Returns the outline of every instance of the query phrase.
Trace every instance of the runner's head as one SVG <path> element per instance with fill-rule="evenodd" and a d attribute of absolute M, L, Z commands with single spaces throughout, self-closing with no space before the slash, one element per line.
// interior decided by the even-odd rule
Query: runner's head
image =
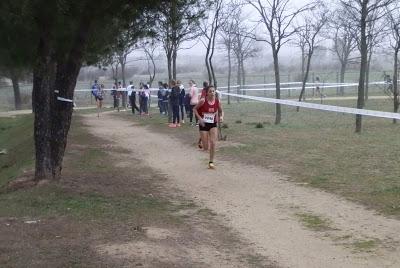
<path fill-rule="evenodd" d="M 209 98 L 214 98 L 216 94 L 216 91 L 214 86 L 213 85 L 209 85 L 211 86 L 208 86 L 207 91 L 207 93 L 206 93 Z"/>

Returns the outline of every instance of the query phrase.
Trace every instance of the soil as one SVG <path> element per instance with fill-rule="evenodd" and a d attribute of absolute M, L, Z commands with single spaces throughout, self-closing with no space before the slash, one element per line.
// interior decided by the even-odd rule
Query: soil
<path fill-rule="evenodd" d="M 207 262 L 210 267 L 249 267 L 250 259 L 246 264 L 238 262 L 237 256 L 245 254 L 239 249 L 243 243 L 262 260 L 270 260 L 269 265 L 274 263 L 281 267 L 400 267 L 400 224 L 398 220 L 388 218 L 335 195 L 294 183 L 281 175 L 262 168 L 219 159 L 217 152 L 216 170 L 207 170 L 208 154 L 184 143 L 174 136 L 156 133 L 145 127 L 135 124 L 131 121 L 119 118 L 107 112 L 102 114 L 100 118 L 92 115 L 84 115 L 84 121 L 91 133 L 131 152 L 131 156 L 125 155 L 124 161 L 128 162 L 133 155 L 141 160 L 137 164 L 168 178 L 160 183 L 166 193 L 180 189 L 184 198 L 193 200 L 211 214 L 216 214 L 220 224 L 238 236 L 237 245 L 224 251 L 225 258 L 221 258 L 220 251 L 216 252 L 211 243 L 192 249 L 184 244 L 200 237 L 194 236 L 180 243 L 174 230 L 147 229 L 152 242 L 125 241 L 126 243 L 108 243 L 96 246 L 97 252 L 108 257 L 125 260 L 136 257 L 144 261 L 140 264 L 148 265 L 148 261 L 155 265 L 157 261 L 164 260 L 168 263 L 184 267 L 190 262 L 197 264 Z M 310 215 L 323 219 L 327 226 L 321 229 L 314 229 L 305 226 L 298 215 Z M 166 248 L 159 241 L 168 240 L 170 247 Z"/>

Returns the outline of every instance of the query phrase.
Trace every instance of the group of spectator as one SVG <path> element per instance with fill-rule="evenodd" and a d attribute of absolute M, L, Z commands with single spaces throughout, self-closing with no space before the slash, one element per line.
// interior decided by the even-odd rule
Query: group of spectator
<path fill-rule="evenodd" d="M 181 123 L 185 123 L 185 113 L 187 118 L 189 118 L 189 122 L 192 126 L 194 125 L 193 118 L 193 108 L 198 102 L 198 97 L 199 99 L 197 88 L 195 82 L 192 80 L 189 81 L 189 87 L 187 91 L 185 91 L 185 87 L 180 80 L 171 80 L 169 84 L 168 83 L 158 82 L 159 89 L 157 94 L 158 98 L 158 105 L 160 114 L 168 116 L 169 127 L 173 128 L 180 127 Z M 197 125 L 197 118 L 194 119 Z"/>

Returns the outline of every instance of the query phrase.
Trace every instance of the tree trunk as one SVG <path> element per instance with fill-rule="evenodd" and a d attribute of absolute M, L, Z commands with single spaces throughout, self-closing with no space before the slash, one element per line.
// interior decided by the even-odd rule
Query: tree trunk
<path fill-rule="evenodd" d="M 361 28 L 361 43 L 360 47 L 361 61 L 359 77 L 358 91 L 357 108 L 362 110 L 364 106 L 364 92 L 365 80 L 367 65 L 368 49 L 367 45 L 366 28 L 367 6 L 368 1 L 364 0 L 362 2 L 361 22 L 360 20 Z M 361 133 L 362 127 L 362 115 L 356 114 L 356 124 L 355 133 Z"/>
<path fill-rule="evenodd" d="M 397 113 L 399 109 L 399 98 L 398 81 L 398 54 L 400 47 L 398 47 L 395 49 L 394 58 L 393 77 L 393 84 L 394 106 L 394 113 Z M 393 122 L 394 124 L 398 121 L 395 119 L 393 119 Z"/>
<path fill-rule="evenodd" d="M 57 100 L 57 97 L 73 100 L 74 90 L 81 65 L 84 51 L 89 35 L 88 33 L 90 25 L 89 17 L 83 15 L 75 39 L 66 59 L 62 61 L 57 62 L 55 58 L 55 52 L 50 33 L 45 22 L 42 22 L 42 30 L 37 51 L 37 61 L 34 67 L 33 73 L 33 104 L 35 112 L 34 133 L 36 161 L 35 180 L 56 180 L 60 178 L 63 158 L 67 141 L 67 136 L 71 122 L 73 103 L 67 101 Z"/>
<path fill-rule="evenodd" d="M 344 82 L 345 75 L 346 69 L 347 65 L 346 67 L 346 62 L 342 62 L 344 63 L 341 63 L 340 76 L 340 83 L 343 84 Z M 342 85 L 340 88 L 340 95 L 343 96 L 344 96 L 344 88 Z"/>
<path fill-rule="evenodd" d="M 240 95 L 241 85 L 241 73 L 240 60 L 238 60 L 237 67 L 237 94 Z M 240 102 L 240 98 L 238 96 L 237 98 L 237 102 Z"/>
<path fill-rule="evenodd" d="M 22 104 L 20 91 L 19 84 L 19 78 L 17 72 L 13 71 L 11 71 L 11 77 L 10 77 L 12 81 L 14 94 L 14 98 L 15 110 L 21 110 L 21 106 Z"/>
<path fill-rule="evenodd" d="M 172 72 L 172 52 L 170 49 L 167 53 L 167 60 L 168 76 L 169 82 L 173 79 Z"/>
<path fill-rule="evenodd" d="M 176 66 L 177 54 L 177 49 L 176 46 L 173 50 L 172 58 L 173 62 L 172 63 L 173 71 L 172 76 L 173 74 L 173 79 L 176 80 L 177 78 L 177 70 Z"/>
<path fill-rule="evenodd" d="M 278 53 L 273 47 L 274 70 L 275 75 L 276 91 L 276 99 L 280 99 L 281 98 L 280 91 L 280 79 L 279 66 Z M 281 105 L 277 103 L 276 106 L 276 112 L 275 123 L 276 125 L 280 124 L 281 120 Z"/>
<path fill-rule="evenodd" d="M 366 102 L 368 100 L 369 88 L 369 81 L 370 65 L 372 57 L 372 52 L 371 50 L 368 54 L 367 66 L 366 71 L 366 76 L 365 81 L 366 79 L 365 86 L 365 94 L 364 98 Z M 371 47 L 370 49 L 372 49 Z"/>
<path fill-rule="evenodd" d="M 51 151 L 51 125 L 50 127 L 52 107 L 55 100 L 54 93 L 52 90 L 55 83 L 56 69 L 56 64 L 53 58 L 52 51 L 49 45 L 47 33 L 43 33 L 39 41 L 38 54 L 38 59 L 33 71 L 33 98 L 32 105 L 35 112 L 34 129 L 35 151 L 36 160 L 35 165 L 35 180 L 37 181 L 45 179 L 49 180 L 53 179 L 54 170 Z"/>
<path fill-rule="evenodd" d="M 121 66 L 122 84 L 123 88 L 126 88 L 125 68 L 126 66 L 126 56 L 124 55 L 123 59 L 122 57 Z M 121 93 L 122 97 L 122 106 L 125 110 L 126 107 L 127 99 L 127 93 L 126 91 L 122 91 Z"/>
<path fill-rule="evenodd" d="M 244 86 L 246 83 L 245 78 L 245 74 L 244 61 L 242 57 L 241 59 L 241 73 L 242 83 L 240 83 Z M 243 95 L 245 95 L 248 93 L 245 91 L 244 90 Z"/>
<path fill-rule="evenodd" d="M 312 57 L 313 51 L 309 51 L 309 53 L 308 55 L 306 69 L 303 77 L 302 86 L 301 92 L 299 96 L 299 102 L 303 99 L 305 92 L 305 88 L 308 78 L 311 63 L 311 59 Z M 299 111 L 299 107 L 297 107 L 297 111 Z"/>
<path fill-rule="evenodd" d="M 231 57 L 231 49 L 229 44 L 228 51 L 228 84 L 227 82 L 228 90 L 228 94 L 230 93 L 231 77 L 232 70 Z M 228 95 L 228 104 L 230 104 L 230 95 Z"/>

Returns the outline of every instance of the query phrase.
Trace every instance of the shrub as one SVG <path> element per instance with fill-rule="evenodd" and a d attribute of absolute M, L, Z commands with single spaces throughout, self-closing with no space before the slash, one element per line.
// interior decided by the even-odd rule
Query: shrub
<path fill-rule="evenodd" d="M 264 125 L 260 122 L 256 124 L 255 127 L 256 128 L 264 128 Z"/>

